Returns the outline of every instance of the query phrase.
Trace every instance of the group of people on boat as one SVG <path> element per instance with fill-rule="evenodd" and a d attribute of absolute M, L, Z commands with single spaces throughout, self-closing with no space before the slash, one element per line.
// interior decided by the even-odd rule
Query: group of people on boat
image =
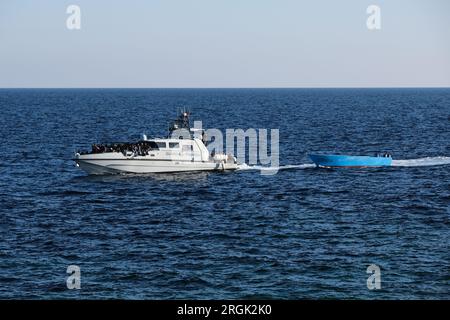
<path fill-rule="evenodd" d="M 102 144 L 92 144 L 92 148 L 90 153 L 94 154 L 112 152 L 120 152 L 126 155 L 132 153 L 135 157 L 136 155 L 143 156 L 148 155 L 151 150 L 153 149 L 152 146 L 144 141 L 141 141 L 136 143 L 124 143 Z"/>

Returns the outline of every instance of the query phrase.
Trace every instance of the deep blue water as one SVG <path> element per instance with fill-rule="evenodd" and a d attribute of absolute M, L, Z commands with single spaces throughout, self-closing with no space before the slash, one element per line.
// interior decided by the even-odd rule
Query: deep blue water
<path fill-rule="evenodd" d="M 330 89 L 190 90 L 0 90 L 0 298 L 121 298 L 130 299 L 201 298 L 268 298 L 449 299 L 450 129 L 450 89 Z M 193 110 L 193 119 L 203 120 L 204 128 L 279 128 L 281 166 L 300 165 L 269 176 L 250 170 L 227 173 L 168 174 L 144 176 L 87 176 L 70 161 L 74 151 L 100 141 L 122 141 L 144 132 L 151 136 L 162 136 L 179 106 Z M 318 150 L 371 154 L 377 151 L 390 151 L 393 156 L 402 165 L 388 168 L 328 170 L 305 167 L 308 152 Z M 66 285 L 66 267 L 73 264 L 81 267 L 81 290 L 67 290 Z M 371 263 L 381 267 L 381 290 L 368 291 L 366 269 Z"/>

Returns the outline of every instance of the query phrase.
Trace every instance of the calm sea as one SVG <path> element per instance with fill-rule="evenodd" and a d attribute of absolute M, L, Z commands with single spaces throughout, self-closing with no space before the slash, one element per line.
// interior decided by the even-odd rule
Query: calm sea
<path fill-rule="evenodd" d="M 0 298 L 48 298 L 201 299 L 268 298 L 449 299 L 450 133 L 450 89 L 247 89 L 17 90 L 2 89 L 0 95 Z M 191 109 L 193 120 L 202 120 L 205 128 L 272 128 L 280 131 L 280 171 L 274 175 L 261 175 L 252 165 L 234 173 L 167 174 L 143 176 L 89 176 L 74 166 L 71 159 L 75 150 L 87 148 L 94 142 L 128 140 L 145 132 L 149 136 L 162 136 L 179 107 Z M 386 168 L 330 170 L 311 168 L 307 153 L 312 151 L 347 152 L 361 154 L 389 151 L 395 160 L 394 166 Z M 81 290 L 69 290 L 66 286 L 68 265 L 78 265 L 81 271 Z M 366 270 L 371 263 L 381 269 L 381 290 L 368 290 Z"/>

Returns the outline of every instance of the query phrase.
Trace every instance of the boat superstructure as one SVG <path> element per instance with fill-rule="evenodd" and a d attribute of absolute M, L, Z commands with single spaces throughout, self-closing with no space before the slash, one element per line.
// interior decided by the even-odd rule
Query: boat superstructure
<path fill-rule="evenodd" d="M 236 170 L 238 166 L 236 159 L 233 155 L 217 154 L 210 154 L 206 146 L 206 142 L 203 138 L 195 137 L 189 125 L 189 113 L 185 111 L 170 125 L 169 137 L 149 139 L 144 135 L 142 139 L 135 142 L 92 145 L 92 150 L 88 152 L 76 152 L 74 160 L 77 165 L 89 174 L 143 173 L 162 173 L 196 171 L 213 171 Z"/>

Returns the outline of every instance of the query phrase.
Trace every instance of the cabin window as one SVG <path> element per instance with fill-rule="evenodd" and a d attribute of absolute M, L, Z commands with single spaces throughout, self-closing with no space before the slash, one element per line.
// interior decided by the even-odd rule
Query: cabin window
<path fill-rule="evenodd" d="M 166 148 L 166 142 L 156 142 L 156 143 L 159 149 L 160 148 L 161 149 L 162 148 Z"/>
<path fill-rule="evenodd" d="M 141 143 L 145 146 L 150 148 L 151 149 L 158 149 L 158 144 L 153 141 L 141 141 Z"/>
<path fill-rule="evenodd" d="M 179 143 L 177 142 L 170 142 L 169 144 L 169 148 L 179 148 Z"/>

